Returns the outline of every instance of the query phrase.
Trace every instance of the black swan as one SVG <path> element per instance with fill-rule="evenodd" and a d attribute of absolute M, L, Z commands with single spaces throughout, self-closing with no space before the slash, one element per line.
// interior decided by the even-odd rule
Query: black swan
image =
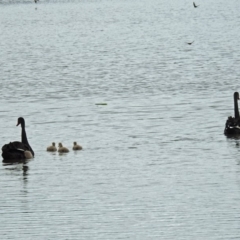
<path fill-rule="evenodd" d="M 22 128 L 22 136 L 21 142 L 16 141 L 14 142 L 10 142 L 9 144 L 5 144 L 2 148 L 2 152 L 3 162 L 21 161 L 27 159 L 33 158 L 34 156 L 34 152 L 28 142 L 26 133 L 25 128 L 25 122 L 24 118 L 20 117 L 18 119 L 17 126 L 20 124 Z"/>
<path fill-rule="evenodd" d="M 240 135 L 240 119 L 238 106 L 239 94 L 238 92 L 235 92 L 233 96 L 234 100 L 234 112 L 235 116 L 233 117 L 229 116 L 227 120 L 225 125 L 224 134 L 227 135 Z"/>

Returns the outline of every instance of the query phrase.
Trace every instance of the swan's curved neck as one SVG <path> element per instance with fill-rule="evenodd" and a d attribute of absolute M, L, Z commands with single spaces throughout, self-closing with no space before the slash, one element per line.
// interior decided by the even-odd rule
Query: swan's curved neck
<path fill-rule="evenodd" d="M 23 123 L 21 124 L 22 130 L 22 137 L 21 135 L 22 140 L 21 138 L 22 143 L 23 143 L 29 146 L 30 150 L 31 151 L 33 156 L 34 156 L 34 153 L 29 143 L 28 142 L 27 135 L 25 129 L 25 123 Z"/>
<path fill-rule="evenodd" d="M 235 117 L 236 119 L 240 117 L 239 114 L 238 104 L 238 100 L 235 96 L 234 99 L 234 107 Z"/>
<path fill-rule="evenodd" d="M 22 143 L 29 145 L 27 138 L 26 132 L 25 129 L 25 125 L 23 124 L 21 125 L 22 129 L 22 136 L 21 134 L 22 140 L 21 139 Z"/>

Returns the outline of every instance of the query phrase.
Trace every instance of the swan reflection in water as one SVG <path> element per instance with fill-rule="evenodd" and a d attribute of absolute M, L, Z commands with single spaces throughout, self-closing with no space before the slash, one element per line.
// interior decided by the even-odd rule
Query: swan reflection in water
<path fill-rule="evenodd" d="M 23 165 L 22 169 L 23 171 L 23 180 L 27 180 L 29 168 L 27 165 Z"/>
<path fill-rule="evenodd" d="M 26 183 L 28 179 L 29 171 L 29 166 L 25 163 L 17 164 L 7 163 L 3 163 L 3 165 L 5 168 L 6 171 L 7 169 L 10 173 L 11 174 L 15 175 L 19 175 L 20 171 L 21 173 L 22 171 L 23 181 Z"/>

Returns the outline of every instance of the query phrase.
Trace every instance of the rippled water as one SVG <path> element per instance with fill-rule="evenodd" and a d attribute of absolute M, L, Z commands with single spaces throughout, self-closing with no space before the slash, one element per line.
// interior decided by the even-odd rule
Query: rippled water
<path fill-rule="evenodd" d="M 227 116 L 233 115 L 233 91 L 240 91 L 239 81 L 240 73 L 239 69 L 240 57 L 239 26 L 240 22 L 239 1 L 199 1 L 197 10 L 189 1 L 146 0 L 134 1 L 86 0 L 77 2 L 52 1 L 35 4 L 31 1 L 22 2 L 0 1 L 0 50 L 0 75 L 1 80 L 0 97 L 1 111 L 0 115 L 1 135 L 0 140 L 1 146 L 11 141 L 20 140 L 21 129 L 15 126 L 19 116 L 24 116 L 29 141 L 36 154 L 35 159 L 25 164 L 2 165 L 0 169 L 0 229 L 1 239 L 174 239 L 178 240 L 207 239 L 239 239 L 240 207 L 240 147 L 236 145 L 237 140 L 227 139 L 222 133 Z M 82 145 L 85 150 L 62 155 L 48 153 L 44 150 L 52 141 L 61 142 L 71 149 L 73 140 Z M 191 46 L 185 43 L 195 40 Z M 107 103 L 107 105 L 96 105 L 96 103 Z"/>

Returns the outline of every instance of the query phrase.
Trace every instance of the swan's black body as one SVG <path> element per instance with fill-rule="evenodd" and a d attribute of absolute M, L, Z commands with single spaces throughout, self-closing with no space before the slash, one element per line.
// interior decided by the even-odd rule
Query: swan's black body
<path fill-rule="evenodd" d="M 224 134 L 228 136 L 234 136 L 239 135 L 240 137 L 240 118 L 238 106 L 239 94 L 238 92 L 235 92 L 233 96 L 234 98 L 234 112 L 235 116 L 234 118 L 230 116 L 227 120 L 225 125 Z"/>
<path fill-rule="evenodd" d="M 29 151 L 31 152 L 33 157 L 34 157 L 34 153 L 31 147 L 28 142 L 26 133 L 25 128 L 25 122 L 23 118 L 21 116 L 18 120 L 17 127 L 20 123 L 21 124 L 22 130 L 22 138 L 21 142 L 16 141 L 14 142 L 10 142 L 9 144 L 5 144 L 2 148 L 2 152 L 3 162 L 11 162 L 22 161 L 26 159 L 24 151 Z"/>

